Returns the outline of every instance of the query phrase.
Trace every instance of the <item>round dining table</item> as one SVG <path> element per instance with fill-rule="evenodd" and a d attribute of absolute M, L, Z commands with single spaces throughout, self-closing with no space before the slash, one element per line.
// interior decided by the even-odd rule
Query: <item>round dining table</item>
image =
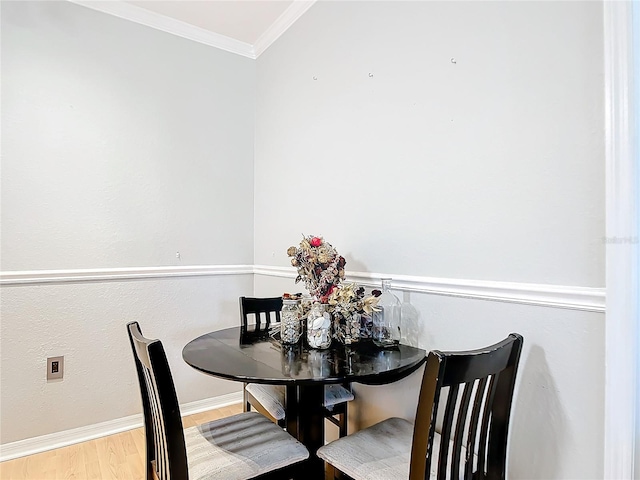
<path fill-rule="evenodd" d="M 238 326 L 205 334 L 189 342 L 182 351 L 184 361 L 194 368 L 206 374 L 238 382 L 286 385 L 287 431 L 307 447 L 311 453 L 305 470 L 305 479 L 324 479 L 324 462 L 316 456 L 316 450 L 324 444 L 324 385 L 331 384 L 360 383 L 371 385 L 388 384 L 403 378 L 415 371 L 426 361 L 427 351 L 402 344 L 389 348 L 379 348 L 370 340 L 364 339 L 354 344 L 346 346 L 334 341 L 329 348 L 322 350 L 312 349 L 302 340 L 296 345 L 281 344 L 278 335 L 262 331 L 256 332 Z"/>

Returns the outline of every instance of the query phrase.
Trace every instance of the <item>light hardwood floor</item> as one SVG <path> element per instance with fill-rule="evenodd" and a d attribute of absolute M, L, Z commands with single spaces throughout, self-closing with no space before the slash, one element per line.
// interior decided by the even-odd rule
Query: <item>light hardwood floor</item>
<path fill-rule="evenodd" d="M 64 479 L 87 480 L 108 480 L 113 479 L 144 480 L 144 435 L 142 427 L 129 431 L 53 450 L 0 463 L 0 480 L 57 480 Z M 183 418 L 183 426 L 186 428 L 242 412 L 242 403 L 189 416 Z"/>

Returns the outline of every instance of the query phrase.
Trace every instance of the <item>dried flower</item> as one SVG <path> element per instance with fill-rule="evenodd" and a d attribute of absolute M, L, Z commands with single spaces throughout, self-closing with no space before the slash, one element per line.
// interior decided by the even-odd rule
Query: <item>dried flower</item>
<path fill-rule="evenodd" d="M 374 290 L 370 296 L 365 296 L 365 289 L 354 283 L 344 285 L 341 283 L 345 276 L 346 259 L 338 254 L 335 248 L 321 237 L 304 235 L 298 247 L 289 247 L 287 254 L 291 258 L 291 264 L 297 269 L 298 275 L 295 282 L 303 281 L 307 289 L 314 299 L 328 305 L 327 310 L 332 314 L 334 321 L 334 336 L 347 344 L 346 336 L 358 336 L 357 327 L 353 327 L 355 318 L 358 326 L 360 316 L 369 316 L 377 310 L 378 296 L 382 293 L 378 290 Z M 308 312 L 311 302 L 302 301 L 304 309 Z"/>
<path fill-rule="evenodd" d="M 339 265 L 345 266 L 346 262 L 344 258 L 340 256 L 332 245 L 317 236 L 304 236 L 298 248 L 290 247 L 287 251 L 287 255 L 293 257 L 290 264 L 297 268 L 298 276 L 295 282 L 303 281 L 310 294 L 315 298 L 321 300 L 326 299 L 334 287 L 340 283 L 341 279 Z"/>

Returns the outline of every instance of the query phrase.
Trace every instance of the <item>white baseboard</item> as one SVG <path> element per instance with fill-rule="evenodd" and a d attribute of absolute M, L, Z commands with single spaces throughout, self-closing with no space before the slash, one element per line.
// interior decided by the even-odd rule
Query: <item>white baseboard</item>
<path fill-rule="evenodd" d="M 0 445 L 0 462 L 13 459 L 75 444 L 137 428 L 143 425 L 142 413 L 109 421 L 36 437 Z M 186 416 L 217 408 L 228 406 L 242 402 L 242 391 L 223 395 L 181 405 L 181 415 Z"/>

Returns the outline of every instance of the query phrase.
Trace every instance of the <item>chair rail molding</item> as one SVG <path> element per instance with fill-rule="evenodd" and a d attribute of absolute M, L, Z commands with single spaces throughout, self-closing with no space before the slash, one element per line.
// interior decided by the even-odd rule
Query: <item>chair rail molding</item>
<path fill-rule="evenodd" d="M 363 272 L 351 272 L 347 271 L 346 275 L 347 281 L 353 281 L 366 286 L 379 286 L 382 278 L 393 278 L 393 290 L 410 291 L 429 294 L 514 303 L 597 312 L 603 313 L 605 309 L 605 289 L 584 287 L 537 284 L 461 279 L 440 278 Z M 254 268 L 254 274 L 276 277 L 295 278 L 298 272 L 292 267 L 261 266 L 257 264 Z"/>
<path fill-rule="evenodd" d="M 99 282 L 157 278 L 191 277 L 204 276 L 237 275 L 253 274 L 253 265 L 209 265 L 197 266 L 172 266 L 84 269 L 53 270 L 17 271 L 0 272 L 0 286 L 11 286 L 35 284 Z"/>
<path fill-rule="evenodd" d="M 639 283 L 640 279 L 638 232 L 638 218 L 640 214 L 640 167 L 637 162 L 640 151 L 638 135 L 640 92 L 640 52 L 638 48 L 640 12 L 639 2 L 603 2 L 604 30 L 605 126 L 606 204 L 606 236 L 609 240 L 606 246 L 606 272 L 607 306 L 605 330 L 605 401 L 604 424 L 604 479 L 640 478 L 640 446 L 636 444 L 640 437 L 640 397 L 638 379 L 640 364 L 638 337 L 640 333 L 639 315 L 640 311 Z"/>
<path fill-rule="evenodd" d="M 347 272 L 346 279 L 371 287 L 379 286 L 382 278 L 393 278 L 393 286 L 394 290 L 495 301 L 597 312 L 603 313 L 605 309 L 605 289 L 584 287 L 461 279 L 440 278 L 383 273 L 355 272 Z M 297 273 L 293 267 L 287 267 L 260 265 L 198 265 L 188 266 L 129 267 L 123 268 L 16 271 L 0 272 L 0 285 L 4 287 L 46 284 L 124 281 L 143 279 L 157 279 L 183 277 L 206 277 L 226 275 L 258 275 L 296 279 Z"/>

